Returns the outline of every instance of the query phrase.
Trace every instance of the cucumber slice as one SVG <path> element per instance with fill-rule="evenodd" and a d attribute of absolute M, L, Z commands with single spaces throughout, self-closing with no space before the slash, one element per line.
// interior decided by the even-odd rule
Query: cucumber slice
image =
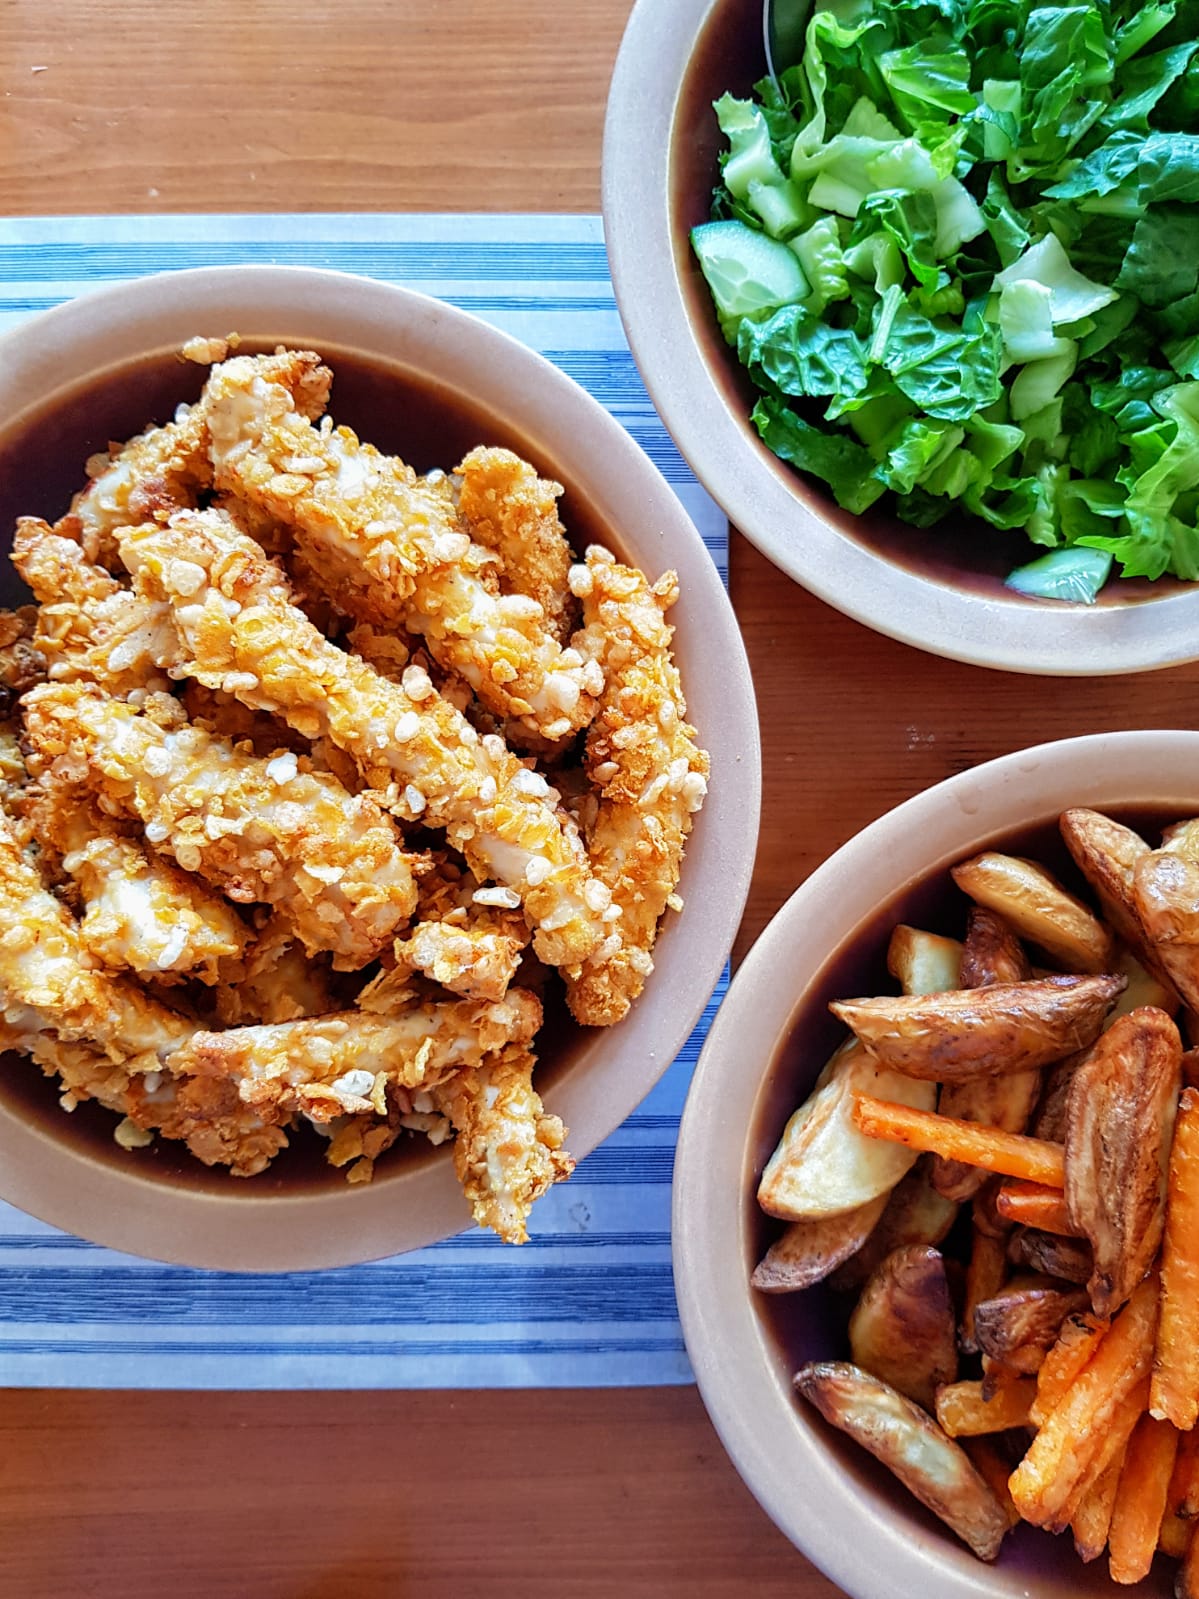
<path fill-rule="evenodd" d="M 1007 587 L 1029 597 L 1093 604 L 1111 570 L 1112 556 L 1110 552 L 1082 546 L 1074 546 L 1056 550 L 1012 572 L 1005 581 Z"/>
<path fill-rule="evenodd" d="M 808 285 L 797 257 L 787 246 L 733 219 L 702 224 L 691 231 L 691 242 L 722 318 L 733 318 L 798 301 L 808 294 Z"/>

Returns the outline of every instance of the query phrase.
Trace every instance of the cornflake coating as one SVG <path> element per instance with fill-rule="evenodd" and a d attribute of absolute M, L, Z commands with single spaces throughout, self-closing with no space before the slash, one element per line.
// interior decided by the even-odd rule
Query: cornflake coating
<path fill-rule="evenodd" d="M 362 443 L 348 428 L 315 428 L 295 407 L 287 386 L 234 361 L 213 370 L 202 402 L 209 420 L 216 485 L 292 531 L 306 567 L 341 608 L 363 623 L 422 633 L 439 664 L 460 674 L 493 712 L 549 737 L 558 737 L 587 725 L 595 704 L 579 653 L 562 647 L 549 629 L 542 606 L 524 594 L 498 594 L 491 555 L 463 531 L 448 491 L 419 478 L 409 466 Z"/>
<path fill-rule="evenodd" d="M 172 648 L 174 636 L 166 606 L 136 597 L 88 554 L 81 526 L 68 517 L 54 529 L 40 519 L 25 517 L 18 520 L 12 558 L 20 574 L 40 602 L 33 641 L 52 681 L 89 681 L 122 698 L 136 691 L 165 690 L 169 685 L 156 664 Z"/>
<path fill-rule="evenodd" d="M 530 937 L 521 912 L 491 902 L 507 890 L 489 890 L 470 873 L 458 870 L 443 855 L 419 883 L 418 919 L 406 938 L 395 941 L 395 967 L 377 978 L 360 994 L 358 1003 L 366 1009 L 385 1010 L 392 1007 L 392 996 L 403 991 L 410 976 L 418 971 L 452 992 L 472 998 L 498 1000 L 506 994 Z"/>
<path fill-rule="evenodd" d="M 36 645 L 37 607 L 26 606 L 15 610 L 0 610 L 0 716 L 9 716 L 16 698 L 47 676 L 47 661 Z"/>
<path fill-rule="evenodd" d="M 120 549 L 143 594 L 170 603 L 180 644 L 174 670 L 231 692 L 249 706 L 281 714 L 305 737 L 326 738 L 352 755 L 369 787 L 386 791 L 396 816 L 445 831 L 450 843 L 464 853 L 477 878 L 510 886 L 536 930 L 534 948 L 548 964 L 567 965 L 583 961 L 603 937 L 603 924 L 588 900 L 595 897 L 585 855 L 552 806 L 545 778 L 529 770 L 496 738 L 482 737 L 437 693 L 425 672 L 410 668 L 398 686 L 324 638 L 291 603 L 285 578 L 226 516 L 211 512 L 177 514 L 167 526 L 130 529 Z"/>
<path fill-rule="evenodd" d="M 27 1050 L 38 1035 L 49 1034 L 64 1042 L 84 1042 L 116 1064 L 140 1071 L 152 1071 L 192 1031 L 192 1024 L 130 983 L 91 969 L 77 926 L 67 910 L 43 885 L 9 820 L 0 814 L 0 1007 L 5 1025 Z"/>
<path fill-rule="evenodd" d="M 345 1114 L 386 1114 L 385 1093 L 389 1085 L 410 1089 L 430 1086 L 452 1071 L 477 1064 L 510 1041 L 528 1042 L 541 1022 L 541 1007 L 534 995 L 517 989 L 500 1003 L 447 1002 L 418 1005 L 401 1014 L 385 1017 L 354 1011 L 315 1019 L 197 1034 L 171 1058 L 171 1071 L 176 1076 L 226 1079 L 236 1084 L 240 1100 L 270 1122 L 287 1122 L 299 1113 L 321 1123 Z"/>
<path fill-rule="evenodd" d="M 567 974 L 568 998 L 573 1015 L 586 1025 L 609 1025 L 623 1018 L 653 969 L 651 954 L 660 918 L 670 904 L 679 878 L 685 841 L 706 794 L 709 759 L 695 743 L 670 645 L 673 631 L 664 616 L 677 597 L 677 578 L 669 572 L 651 586 L 642 572 L 619 564 L 607 550 L 594 546 L 588 550 L 585 565 L 572 569 L 572 582 L 584 608 L 583 648 L 602 664 L 606 680 L 600 708 L 587 738 L 586 768 L 601 797 L 587 843 L 592 868 L 620 915 L 612 918 L 610 934 L 579 971 Z"/>
<path fill-rule="evenodd" d="M 217 1016 L 224 1028 L 291 1021 L 332 1012 L 341 1008 L 334 996 L 329 972 L 321 962 L 308 956 L 301 945 L 295 941 L 285 918 L 271 918 L 238 970 L 228 972 L 227 979 L 213 991 Z"/>
<path fill-rule="evenodd" d="M 506 1242 L 518 1244 L 527 1242 L 527 1219 L 533 1204 L 556 1182 L 571 1176 L 575 1162 L 563 1147 L 566 1132 L 560 1119 L 546 1113 L 532 1082 L 535 1059 L 529 1048 L 516 1043 L 469 1072 L 462 1072 L 434 1091 L 433 1098 L 449 1118 L 457 1134 L 453 1149 L 455 1169 L 477 1224 L 491 1228 Z"/>
<path fill-rule="evenodd" d="M 244 951 L 252 935 L 232 906 L 194 879 L 131 838 L 85 794 L 71 786 L 50 785 L 33 789 L 26 812 L 35 837 L 59 852 L 63 871 L 76 882 L 85 909 L 79 935 L 89 953 L 112 970 L 128 969 L 161 981 L 179 981 L 188 976 L 212 985 Z"/>
<path fill-rule="evenodd" d="M 458 511 L 472 539 L 500 555 L 505 583 L 512 591 L 529 596 L 540 604 L 551 632 L 564 645 L 570 636 L 578 605 L 569 587 L 569 571 L 573 557 L 558 514 L 557 501 L 564 491 L 559 483 L 539 477 L 533 467 L 508 449 L 481 446 L 471 450 L 454 471 L 459 482 Z"/>
<path fill-rule="evenodd" d="M 212 486 L 208 411 L 204 398 L 194 406 L 180 406 L 172 423 L 152 428 L 88 463 L 90 482 L 72 501 L 71 514 L 94 541 L 103 560 L 112 555 L 114 533 L 123 526 L 140 521 L 165 518 L 180 507 L 195 504 L 198 496 Z M 331 375 L 314 353 L 280 350 L 270 357 L 237 357 L 225 363 L 227 368 L 260 372 L 292 396 L 304 416 L 319 417 L 327 402 Z M 221 348 L 220 341 L 211 341 L 213 350 Z"/>
<path fill-rule="evenodd" d="M 328 775 L 299 772 L 295 755 L 287 752 L 265 762 L 192 725 L 163 726 L 146 712 L 78 685 L 43 685 L 24 699 L 27 734 L 41 764 L 74 772 L 81 763 L 88 782 L 110 807 L 141 820 L 151 844 L 237 901 L 270 903 L 284 917 L 311 954 L 329 949 L 342 969 L 355 969 L 369 962 L 416 907 L 416 890 L 410 862 L 388 817 L 365 796 L 350 796 Z"/>

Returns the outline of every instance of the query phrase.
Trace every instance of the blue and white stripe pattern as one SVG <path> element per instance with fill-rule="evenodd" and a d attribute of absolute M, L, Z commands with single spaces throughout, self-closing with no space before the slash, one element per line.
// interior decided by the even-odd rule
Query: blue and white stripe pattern
<path fill-rule="evenodd" d="M 513 1250 L 476 1231 L 397 1259 L 324 1273 L 265 1276 L 196 1272 L 150 1263 L 88 1245 L 0 1204 L 0 1385 L 160 1388 L 359 1388 L 628 1385 L 690 1381 L 674 1300 L 669 1253 L 670 1183 L 678 1121 L 690 1075 L 723 985 L 689 1043 L 642 1108 L 536 1208 L 529 1245 Z M 332 267 L 416 287 L 476 313 L 542 352 L 594 394 L 641 444 L 683 500 L 721 571 L 727 577 L 727 527 L 722 513 L 699 488 L 652 408 L 625 342 L 612 297 L 599 218 L 539 216 L 334 216 L 0 219 L 0 328 L 93 287 L 159 271 L 209 264 L 271 262 Z"/>

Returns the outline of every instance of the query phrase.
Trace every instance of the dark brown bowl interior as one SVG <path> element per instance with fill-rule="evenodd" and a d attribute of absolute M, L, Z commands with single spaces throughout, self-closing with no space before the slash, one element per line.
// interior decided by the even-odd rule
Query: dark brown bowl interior
<path fill-rule="evenodd" d="M 0 563 L 0 605 L 27 603 L 29 596 L 7 557 L 15 518 L 22 513 L 58 518 L 84 480 L 84 461 L 113 441 L 126 439 L 153 422 L 169 420 L 177 404 L 197 399 L 207 370 L 166 351 L 91 377 L 56 396 L 50 406 L 18 427 L 0 428 L 0 516 L 4 558 Z M 571 494 L 568 476 L 506 420 L 398 365 L 323 344 L 321 352 L 335 372 L 332 415 L 387 452 L 401 455 L 419 470 L 453 467 L 472 446 L 484 442 L 508 447 L 532 459 L 542 472 L 566 484 L 560 512 L 576 549 L 597 541 L 619 552 L 623 544 L 618 531 L 601 520 L 585 497 Z M 158 1181 L 250 1199 L 300 1191 L 344 1188 L 345 1176 L 324 1161 L 325 1141 L 305 1126 L 291 1136 L 292 1144 L 265 1173 L 248 1182 L 232 1180 L 225 1170 L 205 1168 L 180 1145 L 160 1138 L 145 1150 L 125 1151 L 112 1140 L 117 1117 L 95 1104 L 83 1104 L 69 1116 L 58 1107 L 58 1090 L 27 1059 L 9 1054 L 0 1058 L 0 1100 L 58 1141 L 103 1164 Z M 546 1020 L 538 1040 L 538 1088 L 550 1088 L 575 1060 L 587 1037 L 568 1017 L 556 977 L 546 993 Z M 449 1153 L 416 1136 L 402 1141 L 378 1163 L 375 1186 L 427 1162 L 447 1159 Z"/>
<path fill-rule="evenodd" d="M 990 598 L 1013 598 L 1002 582 L 1011 569 L 1044 553 L 1018 532 L 1005 532 L 968 517 L 951 515 L 935 528 L 918 530 L 874 507 L 860 516 L 841 509 L 819 481 L 803 476 L 777 458 L 762 444 L 748 418 L 758 395 L 721 334 L 706 283 L 689 246 L 690 228 L 709 219 L 712 192 L 719 180 L 718 157 L 725 144 L 711 106 L 726 90 L 744 98 L 766 73 L 761 26 L 761 5 L 754 0 L 725 0 L 714 7 L 692 53 L 677 103 L 670 160 L 671 210 L 679 277 L 693 334 L 730 415 L 761 457 L 763 466 L 842 535 L 909 573 Z M 1109 581 L 1097 602 L 1103 607 L 1159 599 L 1190 587 L 1168 577 L 1152 584 L 1142 579 Z"/>
<path fill-rule="evenodd" d="M 907 886 L 879 908 L 870 925 L 832 953 L 813 981 L 768 1067 L 748 1145 L 753 1157 L 754 1187 L 790 1115 L 805 1098 L 830 1055 L 846 1034 L 827 1006 L 834 999 L 895 992 L 896 984 L 887 972 L 886 951 L 892 929 L 901 922 L 950 937 L 963 937 L 969 902 L 944 871 Z M 799 1294 L 752 1294 L 756 1312 L 766 1332 L 782 1385 L 789 1388 L 791 1374 L 807 1360 L 850 1359 L 846 1322 L 857 1298 L 820 1285 Z M 1001 1563 L 1029 1573 L 1029 1594 L 1107 1590 L 1106 1562 L 1084 1569 L 1068 1536 L 1057 1540 L 1025 1524 L 1005 1541 Z M 1002 832 L 978 846 L 1031 857 L 1045 864 L 1072 891 L 1090 902 L 1093 898 L 1065 848 L 1054 821 Z M 804 1405 L 804 1419 L 819 1430 L 842 1469 L 855 1484 L 887 1499 L 895 1495 L 894 1478 L 866 1453 Z M 756 1263 L 785 1225 L 760 1211 L 751 1189 L 744 1198 L 745 1259 Z M 1112 813 L 1152 840 L 1178 815 L 1148 808 Z M 942 1248 L 964 1261 L 969 1243 L 968 1206 Z M 1164 1595 L 1170 1592 L 1174 1562 L 1159 1561 L 1152 1578 L 1138 1591 Z M 904 1508 L 936 1539 L 950 1537 L 932 1514 L 904 1496 Z"/>

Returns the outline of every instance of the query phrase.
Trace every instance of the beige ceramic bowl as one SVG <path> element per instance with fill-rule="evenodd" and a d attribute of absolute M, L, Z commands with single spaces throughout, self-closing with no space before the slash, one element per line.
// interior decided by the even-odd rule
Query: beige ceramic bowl
<path fill-rule="evenodd" d="M 470 316 L 416 293 L 348 276 L 301 269 L 254 267 L 181 272 L 95 293 L 25 323 L 0 343 L 0 526 L 8 540 L 16 512 L 60 514 L 78 485 L 86 456 L 195 397 L 205 374 L 174 355 L 189 335 L 238 332 L 253 343 L 289 342 L 317 348 L 335 369 L 333 414 L 420 467 L 449 466 L 481 439 L 513 447 L 566 486 L 562 515 L 577 545 L 600 540 L 655 575 L 673 566 L 682 580 L 675 643 L 691 715 L 712 755 L 711 793 L 690 841 L 681 887 L 690 908 L 663 931 L 649 989 L 624 1023 L 610 1030 L 582 1030 L 562 1020 L 545 1033 L 539 1086 L 570 1127 L 571 1150 L 582 1157 L 614 1129 L 647 1093 L 688 1035 L 715 984 L 734 936 L 749 882 L 758 825 L 760 774 L 755 708 L 748 666 L 731 606 L 695 528 L 664 481 L 631 439 L 583 390 L 537 355 Z M 235 1269 L 299 1269 L 360 1261 L 429 1243 L 460 1230 L 470 1220 L 445 1151 L 413 1146 L 381 1163 L 372 1186 L 351 1189 L 316 1150 L 286 1152 L 265 1175 L 245 1182 L 205 1168 L 161 1139 L 146 1151 L 126 1152 L 114 1145 L 112 1115 L 85 1105 L 68 1118 L 31 1064 L 9 1056 L 0 1066 L 0 1196 L 40 1218 L 106 1245 L 179 1263 Z M 16 579 L 4 561 L 11 585 L 2 603 L 17 598 Z"/>
<path fill-rule="evenodd" d="M 1068 1538 L 1055 1539 L 1026 1527 L 1010 1537 L 996 1567 L 982 1565 L 881 1467 L 795 1397 L 790 1377 L 806 1359 L 846 1358 L 847 1302 L 819 1287 L 796 1295 L 762 1296 L 749 1288 L 749 1274 L 778 1225 L 761 1216 L 754 1197 L 758 1179 L 789 1114 L 803 1099 L 843 1031 L 825 1008 L 836 997 L 895 991 L 884 966 L 887 939 L 897 920 L 960 936 L 965 902 L 947 877 L 948 866 L 993 843 L 1038 856 L 1069 874 L 1055 819 L 1071 804 L 1110 809 L 1142 826 L 1199 812 L 1199 731 L 1118 733 L 1060 741 L 1005 757 L 948 780 L 896 808 L 849 841 L 792 896 L 757 943 L 733 982 L 703 1050 L 685 1109 L 675 1167 L 673 1221 L 675 1278 L 687 1348 L 710 1415 L 741 1475 L 780 1528 L 855 1599 L 917 1594 L 922 1599 L 1070 1599 L 1124 1591 L 1109 1582 L 1105 1561 L 1084 1568 Z M 1172 1571 L 1161 1569 L 1140 1591 L 1157 1596 L 1171 1593 Z"/>
<path fill-rule="evenodd" d="M 1002 577 L 1031 554 L 1026 541 L 972 525 L 960 538 L 951 523 L 923 532 L 874 511 L 858 518 L 840 508 L 815 480 L 804 479 L 765 449 L 748 419 L 755 395 L 719 332 L 708 291 L 688 244 L 690 227 L 707 220 L 722 141 L 710 103 L 726 90 L 745 95 L 764 72 L 760 0 L 637 0 L 627 28 L 611 85 L 603 153 L 603 207 L 608 250 L 619 307 L 637 364 L 661 416 L 696 474 L 740 530 L 780 568 L 821 598 L 878 631 L 943 656 L 1030 674 L 1093 675 L 1163 667 L 1199 657 L 1199 588 L 1172 582 L 1112 582 L 1094 608 L 1022 599 L 1003 587 Z"/>

